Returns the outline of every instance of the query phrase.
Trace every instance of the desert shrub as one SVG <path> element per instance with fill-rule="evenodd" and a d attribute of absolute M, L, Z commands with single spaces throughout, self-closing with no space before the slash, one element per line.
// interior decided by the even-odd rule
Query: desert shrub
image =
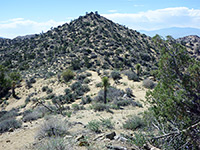
<path fill-rule="evenodd" d="M 53 99 L 55 96 L 55 94 L 51 93 L 52 94 L 48 94 L 46 98 L 47 99 Z"/>
<path fill-rule="evenodd" d="M 121 79 L 121 76 L 119 71 L 112 71 L 111 73 L 111 77 L 115 80 L 117 80 Z"/>
<path fill-rule="evenodd" d="M 88 122 L 87 128 L 96 133 L 100 133 L 101 132 L 100 127 L 99 121 L 95 120 L 91 120 L 93 121 Z"/>
<path fill-rule="evenodd" d="M 132 97 L 133 95 L 132 90 L 130 88 L 126 88 L 125 90 L 128 97 Z"/>
<path fill-rule="evenodd" d="M 112 101 L 118 99 L 119 97 L 123 97 L 125 93 L 123 90 L 115 88 L 116 87 L 109 87 L 107 91 L 107 97 L 108 101 Z M 97 93 L 99 94 L 93 99 L 98 102 L 103 102 L 104 98 L 104 92 L 105 91 L 101 90 Z"/>
<path fill-rule="evenodd" d="M 82 86 L 83 93 L 84 92 L 89 92 L 90 90 L 89 86 L 86 84 Z"/>
<path fill-rule="evenodd" d="M 22 123 L 22 122 L 12 118 L 8 119 L 7 119 L 0 122 L 0 133 L 6 132 L 10 129 L 16 129 L 21 127 Z"/>
<path fill-rule="evenodd" d="M 72 109 L 77 111 L 78 110 L 83 110 L 84 108 L 84 107 L 77 104 L 72 104 Z"/>
<path fill-rule="evenodd" d="M 93 75 L 89 72 L 86 72 L 86 76 L 89 77 Z"/>
<path fill-rule="evenodd" d="M 77 77 L 77 80 L 81 80 L 82 81 L 87 77 L 86 74 L 81 74 L 77 75 L 76 79 Z"/>
<path fill-rule="evenodd" d="M 118 106 L 118 107 L 123 106 L 127 106 L 131 104 L 132 104 L 133 101 L 131 99 L 127 99 L 121 98 L 119 99 L 114 101 L 114 104 Z"/>
<path fill-rule="evenodd" d="M 67 87 L 64 91 L 65 93 L 65 95 L 67 95 L 71 93 L 71 90 L 68 88 Z"/>
<path fill-rule="evenodd" d="M 69 69 L 68 69 L 62 73 L 62 76 L 65 82 L 67 82 L 74 78 L 75 74 Z"/>
<path fill-rule="evenodd" d="M 134 116 L 130 117 L 123 125 L 123 128 L 132 130 L 136 130 L 137 128 L 141 128 L 145 126 L 144 120 L 140 117 L 138 116 Z"/>
<path fill-rule="evenodd" d="M 33 111 L 29 113 L 27 113 L 27 114 L 23 116 L 23 120 L 24 122 L 36 120 L 43 117 L 43 113 L 38 111 Z"/>
<path fill-rule="evenodd" d="M 32 99 L 28 96 L 27 98 L 26 96 L 25 103 L 26 104 L 28 104 L 31 100 Z"/>
<path fill-rule="evenodd" d="M 67 125 L 65 120 L 64 122 L 61 118 L 57 117 L 54 117 L 50 118 L 44 122 L 38 132 L 36 137 L 39 139 L 47 137 L 61 137 L 65 136 L 68 132 L 67 131 Z"/>
<path fill-rule="evenodd" d="M 135 72 L 131 71 L 127 71 L 123 73 L 128 77 L 129 80 L 138 81 L 139 81 L 139 77 L 138 76 Z"/>
<path fill-rule="evenodd" d="M 77 81 L 78 82 L 75 82 L 70 86 L 72 90 L 73 91 L 74 91 L 79 88 L 83 86 L 82 85 L 81 82 Z"/>
<path fill-rule="evenodd" d="M 147 78 L 148 79 L 144 79 L 143 81 L 143 85 L 145 88 L 152 89 L 155 87 L 155 83 L 151 80 Z"/>
<path fill-rule="evenodd" d="M 9 119 L 14 118 L 17 116 L 18 116 L 19 113 L 17 112 L 20 110 L 16 109 L 12 109 L 9 111 L 5 111 L 5 112 L 1 114 L 0 118 L 0 122 L 1 121 Z"/>
<path fill-rule="evenodd" d="M 102 82 L 97 83 L 95 86 L 98 87 L 103 87 L 103 86 Z"/>
<path fill-rule="evenodd" d="M 132 104 L 132 106 L 136 106 L 142 108 L 143 106 L 140 102 L 136 101 L 133 101 Z"/>
<path fill-rule="evenodd" d="M 114 124 L 112 122 L 110 118 L 108 119 L 101 118 L 100 121 L 100 125 L 104 128 L 113 129 L 114 128 Z"/>
<path fill-rule="evenodd" d="M 83 81 L 84 84 L 86 84 L 90 83 L 91 80 L 87 78 L 86 77 Z"/>
<path fill-rule="evenodd" d="M 46 92 L 48 90 L 48 86 L 43 86 L 42 88 L 42 92 Z"/>
<path fill-rule="evenodd" d="M 81 100 L 82 100 L 81 104 L 85 105 L 83 104 L 87 104 L 91 103 L 92 100 L 90 96 L 88 95 L 85 96 L 87 97 L 82 97 Z"/>
<path fill-rule="evenodd" d="M 52 93 L 53 91 L 53 89 L 48 88 L 46 92 L 48 94 Z"/>
<path fill-rule="evenodd" d="M 55 138 L 50 138 L 45 142 L 43 142 L 39 145 L 37 147 L 38 150 L 66 150 L 67 148 L 67 146 L 63 138 L 57 137 Z"/>
<path fill-rule="evenodd" d="M 93 105 L 92 103 L 92 108 L 96 111 L 101 111 L 108 110 L 109 109 L 109 105 L 102 103 L 94 103 Z"/>

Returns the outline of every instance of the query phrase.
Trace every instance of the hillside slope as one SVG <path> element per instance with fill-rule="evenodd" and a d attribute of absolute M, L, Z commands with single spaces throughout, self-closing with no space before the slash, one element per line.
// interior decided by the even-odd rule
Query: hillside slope
<path fill-rule="evenodd" d="M 150 69 L 156 61 L 155 61 L 157 53 L 152 49 L 155 49 L 151 41 L 151 38 L 134 30 L 129 29 L 113 22 L 99 15 L 99 14 L 90 13 L 85 16 L 82 16 L 68 24 L 67 23 L 52 29 L 47 32 L 36 35 L 31 38 L 17 38 L 12 40 L 6 39 L 0 39 L 0 62 L 9 68 L 13 68 L 21 70 L 24 76 L 31 74 L 41 77 L 51 74 L 54 74 L 70 66 L 74 69 L 77 69 L 84 66 L 89 68 L 91 67 L 109 69 L 117 68 L 118 69 L 134 68 L 135 64 L 139 63 L 145 68 Z"/>

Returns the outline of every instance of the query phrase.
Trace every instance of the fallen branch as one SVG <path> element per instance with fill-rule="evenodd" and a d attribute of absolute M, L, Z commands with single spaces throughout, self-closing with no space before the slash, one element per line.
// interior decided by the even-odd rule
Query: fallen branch
<path fill-rule="evenodd" d="M 162 138 L 167 137 L 174 135 L 179 135 L 183 133 L 185 133 L 194 128 L 195 128 L 200 125 L 200 122 L 197 122 L 197 123 L 189 127 L 188 128 L 181 131 L 177 131 L 162 135 L 161 136 L 153 137 L 154 140 Z"/>

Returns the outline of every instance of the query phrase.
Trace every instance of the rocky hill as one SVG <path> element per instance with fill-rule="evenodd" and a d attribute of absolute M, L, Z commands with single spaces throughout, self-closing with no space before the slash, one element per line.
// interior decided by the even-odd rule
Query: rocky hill
<path fill-rule="evenodd" d="M 200 60 L 200 37 L 196 35 L 190 35 L 192 36 L 188 36 L 181 38 L 177 39 L 177 41 L 186 47 L 191 55 L 199 60 Z"/>
<path fill-rule="evenodd" d="M 79 69 L 80 67 L 112 69 L 114 68 L 119 69 L 134 68 L 135 64 L 140 63 L 146 71 L 150 70 L 155 62 L 157 54 L 151 40 L 151 38 L 134 30 L 129 29 L 121 25 L 112 22 L 96 13 L 89 13 L 88 15 L 82 16 L 68 24 L 67 23 L 52 29 L 45 33 L 33 36 L 30 38 L 16 38 L 12 40 L 8 39 L 0 39 L 0 61 L 4 66 L 21 70 L 23 75 L 34 74 L 41 77 L 50 74 L 54 74 L 70 66 L 74 69 Z"/>

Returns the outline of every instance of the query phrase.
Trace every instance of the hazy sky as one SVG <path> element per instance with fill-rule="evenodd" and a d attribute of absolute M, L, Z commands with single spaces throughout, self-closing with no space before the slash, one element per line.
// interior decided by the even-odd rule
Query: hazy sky
<path fill-rule="evenodd" d="M 0 37 L 13 38 L 17 36 L 22 35 L 38 33 L 45 32 L 51 28 L 62 24 L 70 21 L 77 18 L 81 15 L 85 15 L 86 12 L 97 11 L 102 15 L 116 22 L 136 30 L 152 30 L 173 27 L 185 27 L 200 28 L 200 0 L 0 0 Z"/>

